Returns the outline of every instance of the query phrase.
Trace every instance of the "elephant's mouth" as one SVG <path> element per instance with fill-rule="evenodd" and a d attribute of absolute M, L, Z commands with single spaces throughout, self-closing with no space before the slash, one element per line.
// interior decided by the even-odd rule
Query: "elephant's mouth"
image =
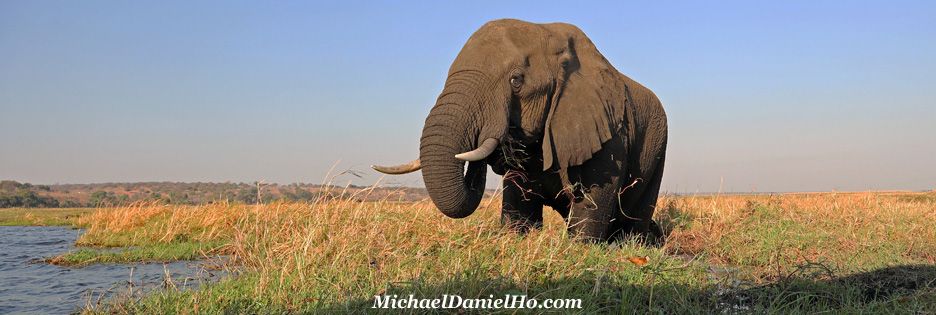
<path fill-rule="evenodd" d="M 525 135 L 519 127 L 511 127 L 506 138 L 500 144 L 495 152 L 489 156 L 486 162 L 491 166 L 493 171 L 499 175 L 503 175 L 509 171 L 513 171 L 524 172 L 541 168 L 542 161 L 540 140 L 535 137 L 529 137 Z"/>

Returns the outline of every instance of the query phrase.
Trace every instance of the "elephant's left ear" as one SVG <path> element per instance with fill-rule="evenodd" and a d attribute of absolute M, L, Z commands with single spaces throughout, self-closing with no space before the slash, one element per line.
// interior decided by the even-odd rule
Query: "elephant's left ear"
<path fill-rule="evenodd" d="M 543 169 L 547 170 L 555 166 L 561 169 L 582 164 L 589 159 L 621 128 L 624 120 L 627 89 L 621 75 L 598 51 L 591 41 L 576 28 L 579 34 L 570 34 L 568 50 L 560 56 L 560 62 L 565 72 L 557 87 L 547 118 L 543 142 Z"/>

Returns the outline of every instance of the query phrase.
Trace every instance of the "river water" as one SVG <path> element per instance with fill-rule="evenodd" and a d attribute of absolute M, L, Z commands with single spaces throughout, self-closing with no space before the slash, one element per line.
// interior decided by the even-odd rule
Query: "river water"
<path fill-rule="evenodd" d="M 213 281 L 221 277 L 221 272 L 205 270 L 203 262 L 184 262 L 140 264 L 97 264 L 79 268 L 57 266 L 44 263 L 42 259 L 58 255 L 75 249 L 74 243 L 82 231 L 64 227 L 0 226 L 0 314 L 66 314 L 78 311 L 86 306 L 106 302 L 108 298 L 123 295 L 138 296 L 143 293 L 166 286 L 167 273 L 175 286 L 181 288 L 191 288 L 207 281 Z"/>

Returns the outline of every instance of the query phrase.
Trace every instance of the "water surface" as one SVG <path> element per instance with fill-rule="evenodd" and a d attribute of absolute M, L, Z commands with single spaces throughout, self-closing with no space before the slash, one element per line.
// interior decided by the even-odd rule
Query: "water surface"
<path fill-rule="evenodd" d="M 133 292 L 137 294 L 163 287 L 167 271 L 176 286 L 193 287 L 200 283 L 221 277 L 219 272 L 207 272 L 200 262 L 183 262 L 143 264 L 99 264 L 78 268 L 55 266 L 40 261 L 44 258 L 55 256 L 75 249 L 74 242 L 83 231 L 64 227 L 0 226 L 0 314 L 68 314 L 81 309 L 89 303 L 94 304 L 113 296 Z"/>

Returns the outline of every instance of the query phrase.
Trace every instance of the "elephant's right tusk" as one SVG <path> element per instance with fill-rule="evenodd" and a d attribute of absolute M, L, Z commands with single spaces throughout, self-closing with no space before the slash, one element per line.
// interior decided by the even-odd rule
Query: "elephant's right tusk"
<path fill-rule="evenodd" d="M 419 159 L 416 159 L 412 161 L 404 164 L 393 166 L 389 166 L 371 165 L 371 168 L 379 172 L 387 174 L 396 175 L 409 173 L 414 172 L 421 169 L 421 163 Z"/>
<path fill-rule="evenodd" d="M 476 149 L 471 151 L 458 154 L 455 155 L 456 158 L 463 161 L 470 161 L 468 162 L 478 161 L 484 159 L 494 151 L 498 145 L 499 141 L 493 138 L 488 138 Z"/>

